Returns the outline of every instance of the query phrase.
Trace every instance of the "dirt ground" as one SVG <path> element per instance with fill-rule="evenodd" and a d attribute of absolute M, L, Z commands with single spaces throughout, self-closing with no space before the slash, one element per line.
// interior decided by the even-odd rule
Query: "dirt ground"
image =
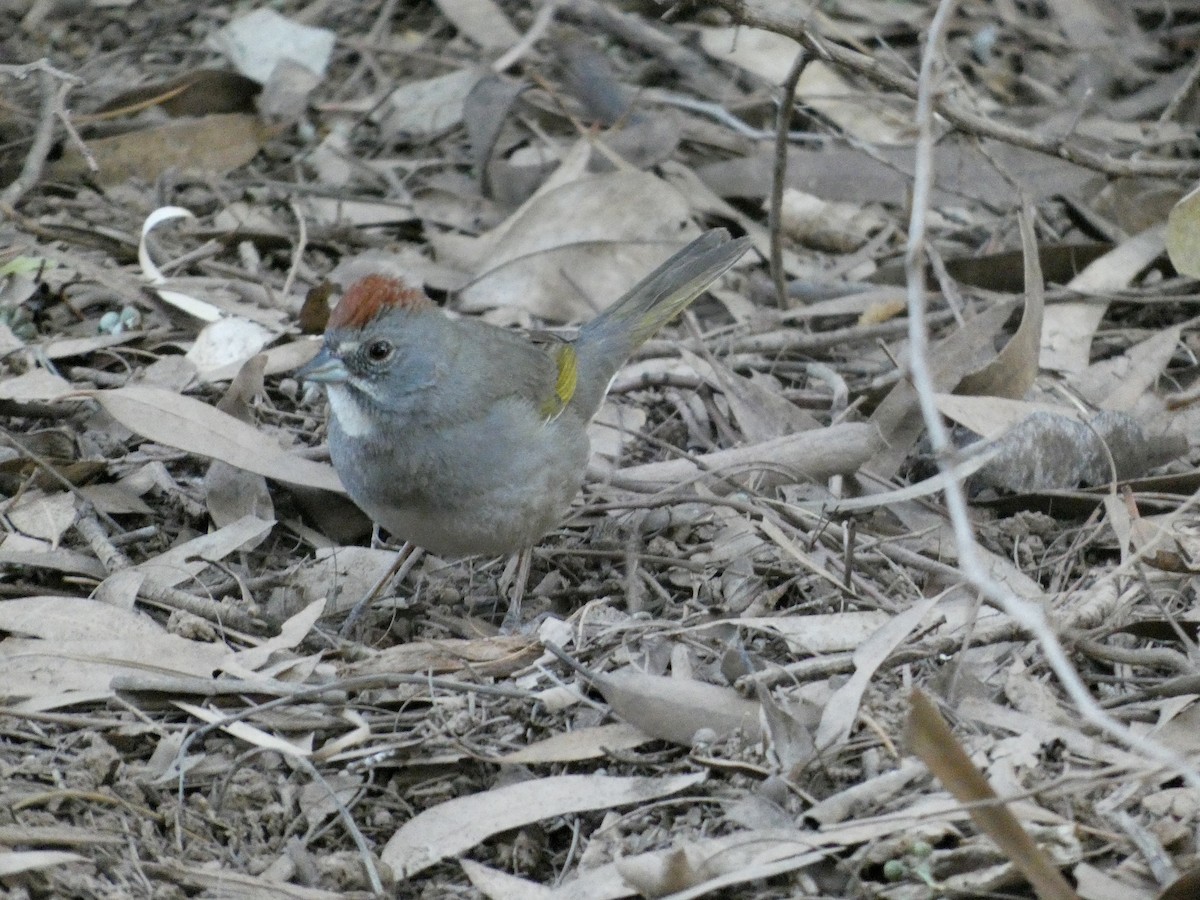
<path fill-rule="evenodd" d="M 0 0 L 0 894 L 18 898 L 767 898 L 1081 897 L 1090 900 L 1200 897 L 1196 571 L 1199 214 L 1187 195 L 1200 171 L 1199 10 L 1190 2 L 983 2 L 717 0 L 705 3 L 495 0 L 247 5 L 113 0 Z M 751 251 L 683 317 L 649 341 L 617 375 L 592 431 L 593 463 L 568 518 L 535 547 L 520 628 L 501 627 L 517 574 L 511 559 L 419 557 L 389 582 L 398 547 L 347 500 L 328 459 L 324 394 L 296 378 L 343 287 L 368 271 L 400 276 L 456 315 L 566 336 L 690 238 L 716 226 L 750 238 Z"/>

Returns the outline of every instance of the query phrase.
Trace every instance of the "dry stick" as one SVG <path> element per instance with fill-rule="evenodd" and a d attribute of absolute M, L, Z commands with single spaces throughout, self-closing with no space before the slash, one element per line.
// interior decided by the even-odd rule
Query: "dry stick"
<path fill-rule="evenodd" d="M 935 99 L 936 111 L 950 123 L 965 132 L 1053 156 L 1113 176 L 1145 175 L 1172 178 L 1195 176 L 1200 170 L 1200 162 L 1182 162 L 1162 160 L 1123 159 L 1092 151 L 1056 138 L 1039 135 L 1022 126 L 1005 125 L 975 112 L 944 96 Z M 868 55 L 826 41 L 814 31 L 802 4 L 780 4 L 772 0 L 713 0 L 717 5 L 727 10 L 741 24 L 770 31 L 793 38 L 819 58 L 859 74 L 878 85 L 898 92 L 911 99 L 918 99 L 919 82 L 888 68 Z"/>
<path fill-rule="evenodd" d="M 802 48 L 797 54 L 783 83 L 783 93 L 777 115 L 773 171 L 768 218 L 770 245 L 770 271 L 776 294 L 777 305 L 782 311 L 790 307 L 782 256 L 782 200 L 786 175 L 790 125 L 798 82 L 811 56 Z"/>
<path fill-rule="evenodd" d="M 1157 121 L 1160 127 L 1174 119 L 1183 103 L 1195 90 L 1200 81 L 1200 58 L 1196 58 L 1185 81 L 1175 93 L 1164 108 Z"/>
<path fill-rule="evenodd" d="M 941 0 L 928 31 L 921 59 L 916 112 L 918 135 L 915 157 L 912 208 L 905 261 L 909 314 L 909 333 L 911 350 L 910 373 L 935 457 L 945 477 L 944 496 L 953 528 L 960 569 L 970 584 L 1034 637 L 1063 687 L 1084 719 L 1122 744 L 1178 772 L 1194 790 L 1200 790 L 1200 776 L 1184 757 L 1154 740 L 1134 734 L 1099 706 L 1074 668 L 1040 606 L 1018 597 L 992 578 L 980 560 L 961 483 L 950 476 L 953 468 L 951 440 L 937 408 L 935 389 L 929 365 L 929 338 L 925 323 L 926 304 L 925 263 L 926 216 L 932 188 L 934 85 L 934 70 L 953 0 Z M 1020 219 L 1026 253 L 1036 253 L 1028 211 Z"/>
<path fill-rule="evenodd" d="M 31 450 L 21 441 L 8 432 L 0 431 L 0 438 L 9 444 L 38 467 L 50 478 L 56 481 L 67 491 L 74 495 L 79 509 L 83 511 L 89 511 L 100 517 L 115 531 L 122 532 L 120 526 L 106 513 L 97 509 L 79 487 L 72 482 L 61 473 L 46 459 Z"/>
<path fill-rule="evenodd" d="M 281 295 L 284 300 L 290 295 L 296 276 L 306 250 L 308 241 L 306 223 L 303 211 L 296 200 L 292 199 L 289 204 L 298 225 L 298 233 L 296 243 L 292 255 L 292 259 L 281 290 Z"/>
<path fill-rule="evenodd" d="M 377 896 L 384 896 L 384 887 L 372 854 L 365 837 L 357 825 L 351 812 L 343 803 L 332 786 L 317 769 L 309 758 L 297 754 L 292 757 L 292 763 L 305 770 L 313 781 L 318 783 L 325 789 L 328 799 L 332 800 L 347 832 L 358 850 L 361 861 L 373 890 Z"/>
<path fill-rule="evenodd" d="M 32 71 L 39 71 L 42 102 L 38 127 L 20 174 L 0 195 L 0 208 L 11 217 L 11 209 L 39 180 L 53 140 L 53 124 L 56 117 L 62 123 L 70 138 L 76 145 L 91 171 L 99 169 L 96 162 L 71 123 L 63 107 L 64 95 L 82 79 L 51 66 L 45 58 L 29 64 L 0 66 L 0 75 L 6 74 L 22 80 Z"/>
<path fill-rule="evenodd" d="M 141 600 L 168 608 L 186 611 L 221 625 L 231 627 L 239 631 L 260 632 L 267 628 L 265 623 L 240 610 L 224 607 L 212 600 L 192 595 L 175 588 L 144 582 L 138 589 L 138 596 Z M 82 512 L 74 526 L 87 543 L 109 574 L 132 568 L 130 560 L 109 539 L 103 527 L 95 516 L 89 512 Z"/>
<path fill-rule="evenodd" d="M 203 724 L 185 738 L 176 755 L 178 762 L 177 796 L 178 802 L 174 816 L 176 827 L 176 845 L 182 852 L 182 815 L 187 809 L 185 802 L 185 790 L 188 767 L 182 764 L 186 759 L 187 752 L 194 743 L 211 733 L 252 717 L 257 714 L 284 707 L 304 700 L 319 699 L 333 692 L 395 688 L 402 685 L 411 685 L 448 690 L 497 696 L 513 699 L 528 700 L 531 696 L 529 692 L 499 685 L 472 684 L 448 678 L 401 674 L 380 674 L 347 678 L 303 690 L 287 697 L 283 697 L 226 714 L 218 721 Z"/>
<path fill-rule="evenodd" d="M 499 58 L 491 64 L 491 70 L 496 74 L 502 73 L 520 61 L 544 35 L 549 29 L 558 10 L 559 0 L 544 0 L 543 4 L 536 14 L 529 28 L 521 38 Z"/>
<path fill-rule="evenodd" d="M 39 70 L 39 79 L 42 98 L 37 129 L 19 175 L 0 194 L 0 203 L 12 206 L 40 180 L 44 164 L 49 154 L 53 140 L 55 114 L 59 100 L 59 93 L 58 83 L 51 71 Z"/>
<path fill-rule="evenodd" d="M 738 93 L 731 81 L 724 74 L 717 71 L 709 59 L 679 41 L 672 30 L 656 27 L 641 16 L 616 9 L 615 5 L 597 0 L 564 0 L 560 11 L 568 16 L 581 20 L 588 26 L 606 31 L 626 44 L 658 58 L 675 71 L 683 82 L 695 93 L 706 97 L 725 98 Z"/>

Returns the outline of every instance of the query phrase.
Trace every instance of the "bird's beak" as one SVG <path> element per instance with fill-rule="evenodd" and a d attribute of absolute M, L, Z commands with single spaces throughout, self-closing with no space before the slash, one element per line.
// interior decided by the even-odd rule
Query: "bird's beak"
<path fill-rule="evenodd" d="M 319 383 L 333 384 L 346 382 L 350 378 L 350 374 L 343 362 L 339 357 L 333 354 L 327 346 L 323 346 L 317 355 L 306 364 L 296 371 L 296 377 Z"/>

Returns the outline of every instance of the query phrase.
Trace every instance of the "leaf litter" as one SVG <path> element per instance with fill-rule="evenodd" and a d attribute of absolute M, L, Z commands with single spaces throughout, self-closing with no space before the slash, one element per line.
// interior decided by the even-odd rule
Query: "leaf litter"
<path fill-rule="evenodd" d="M 1196 758 L 1196 401 L 1196 78 L 1186 50 L 1199 18 L 1185 6 L 959 3 L 941 54 L 956 78 L 936 99 L 929 305 L 936 409 L 953 424 L 981 559 L 998 581 L 1044 608 L 1092 697 L 1140 737 L 1126 744 L 1082 718 L 1029 633 L 980 597 L 963 575 L 908 365 L 903 259 L 916 151 L 915 76 L 932 8 L 859 0 L 825 5 L 803 22 L 789 4 L 724 0 L 674 10 L 576 0 L 439 0 L 433 4 L 276 5 L 269 9 L 17 4 L 0 12 L 5 101 L 0 126 L 0 649 L 3 889 L 19 896 L 248 896 L 725 897 L 1188 896 L 1196 877 L 1199 805 L 1185 773 L 1156 765 L 1144 739 Z M 407 276 L 458 315 L 568 333 L 704 227 L 745 231 L 757 249 L 613 379 L 585 489 L 568 520 L 536 548 L 523 633 L 503 635 L 504 560 L 419 558 L 391 585 L 392 555 L 345 497 L 326 455 L 321 394 L 293 378 L 337 289 L 367 270 Z M 768 210 L 780 191 L 785 309 L 773 288 Z M 780 124 L 781 84 L 795 74 L 794 108 Z M 355 631 L 338 634 L 347 612 L 374 596 Z"/>

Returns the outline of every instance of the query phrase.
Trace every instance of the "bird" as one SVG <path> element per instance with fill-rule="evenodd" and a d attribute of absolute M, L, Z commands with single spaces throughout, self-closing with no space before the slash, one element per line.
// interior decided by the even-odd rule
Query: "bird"
<path fill-rule="evenodd" d="M 421 290 L 395 278 L 372 274 L 351 283 L 330 315 L 319 352 L 296 375 L 324 387 L 329 407 L 328 438 L 331 461 L 351 499 L 375 522 L 396 537 L 439 556 L 524 554 L 525 575 L 532 546 L 559 524 L 582 485 L 590 454 L 587 430 L 618 370 L 638 347 L 697 298 L 748 250 L 749 238 L 732 239 L 725 229 L 710 229 L 678 251 L 615 302 L 580 327 L 574 340 L 538 344 L 529 335 L 468 317 L 452 318 Z M 519 595 L 510 602 L 510 617 L 519 606 Z"/>

